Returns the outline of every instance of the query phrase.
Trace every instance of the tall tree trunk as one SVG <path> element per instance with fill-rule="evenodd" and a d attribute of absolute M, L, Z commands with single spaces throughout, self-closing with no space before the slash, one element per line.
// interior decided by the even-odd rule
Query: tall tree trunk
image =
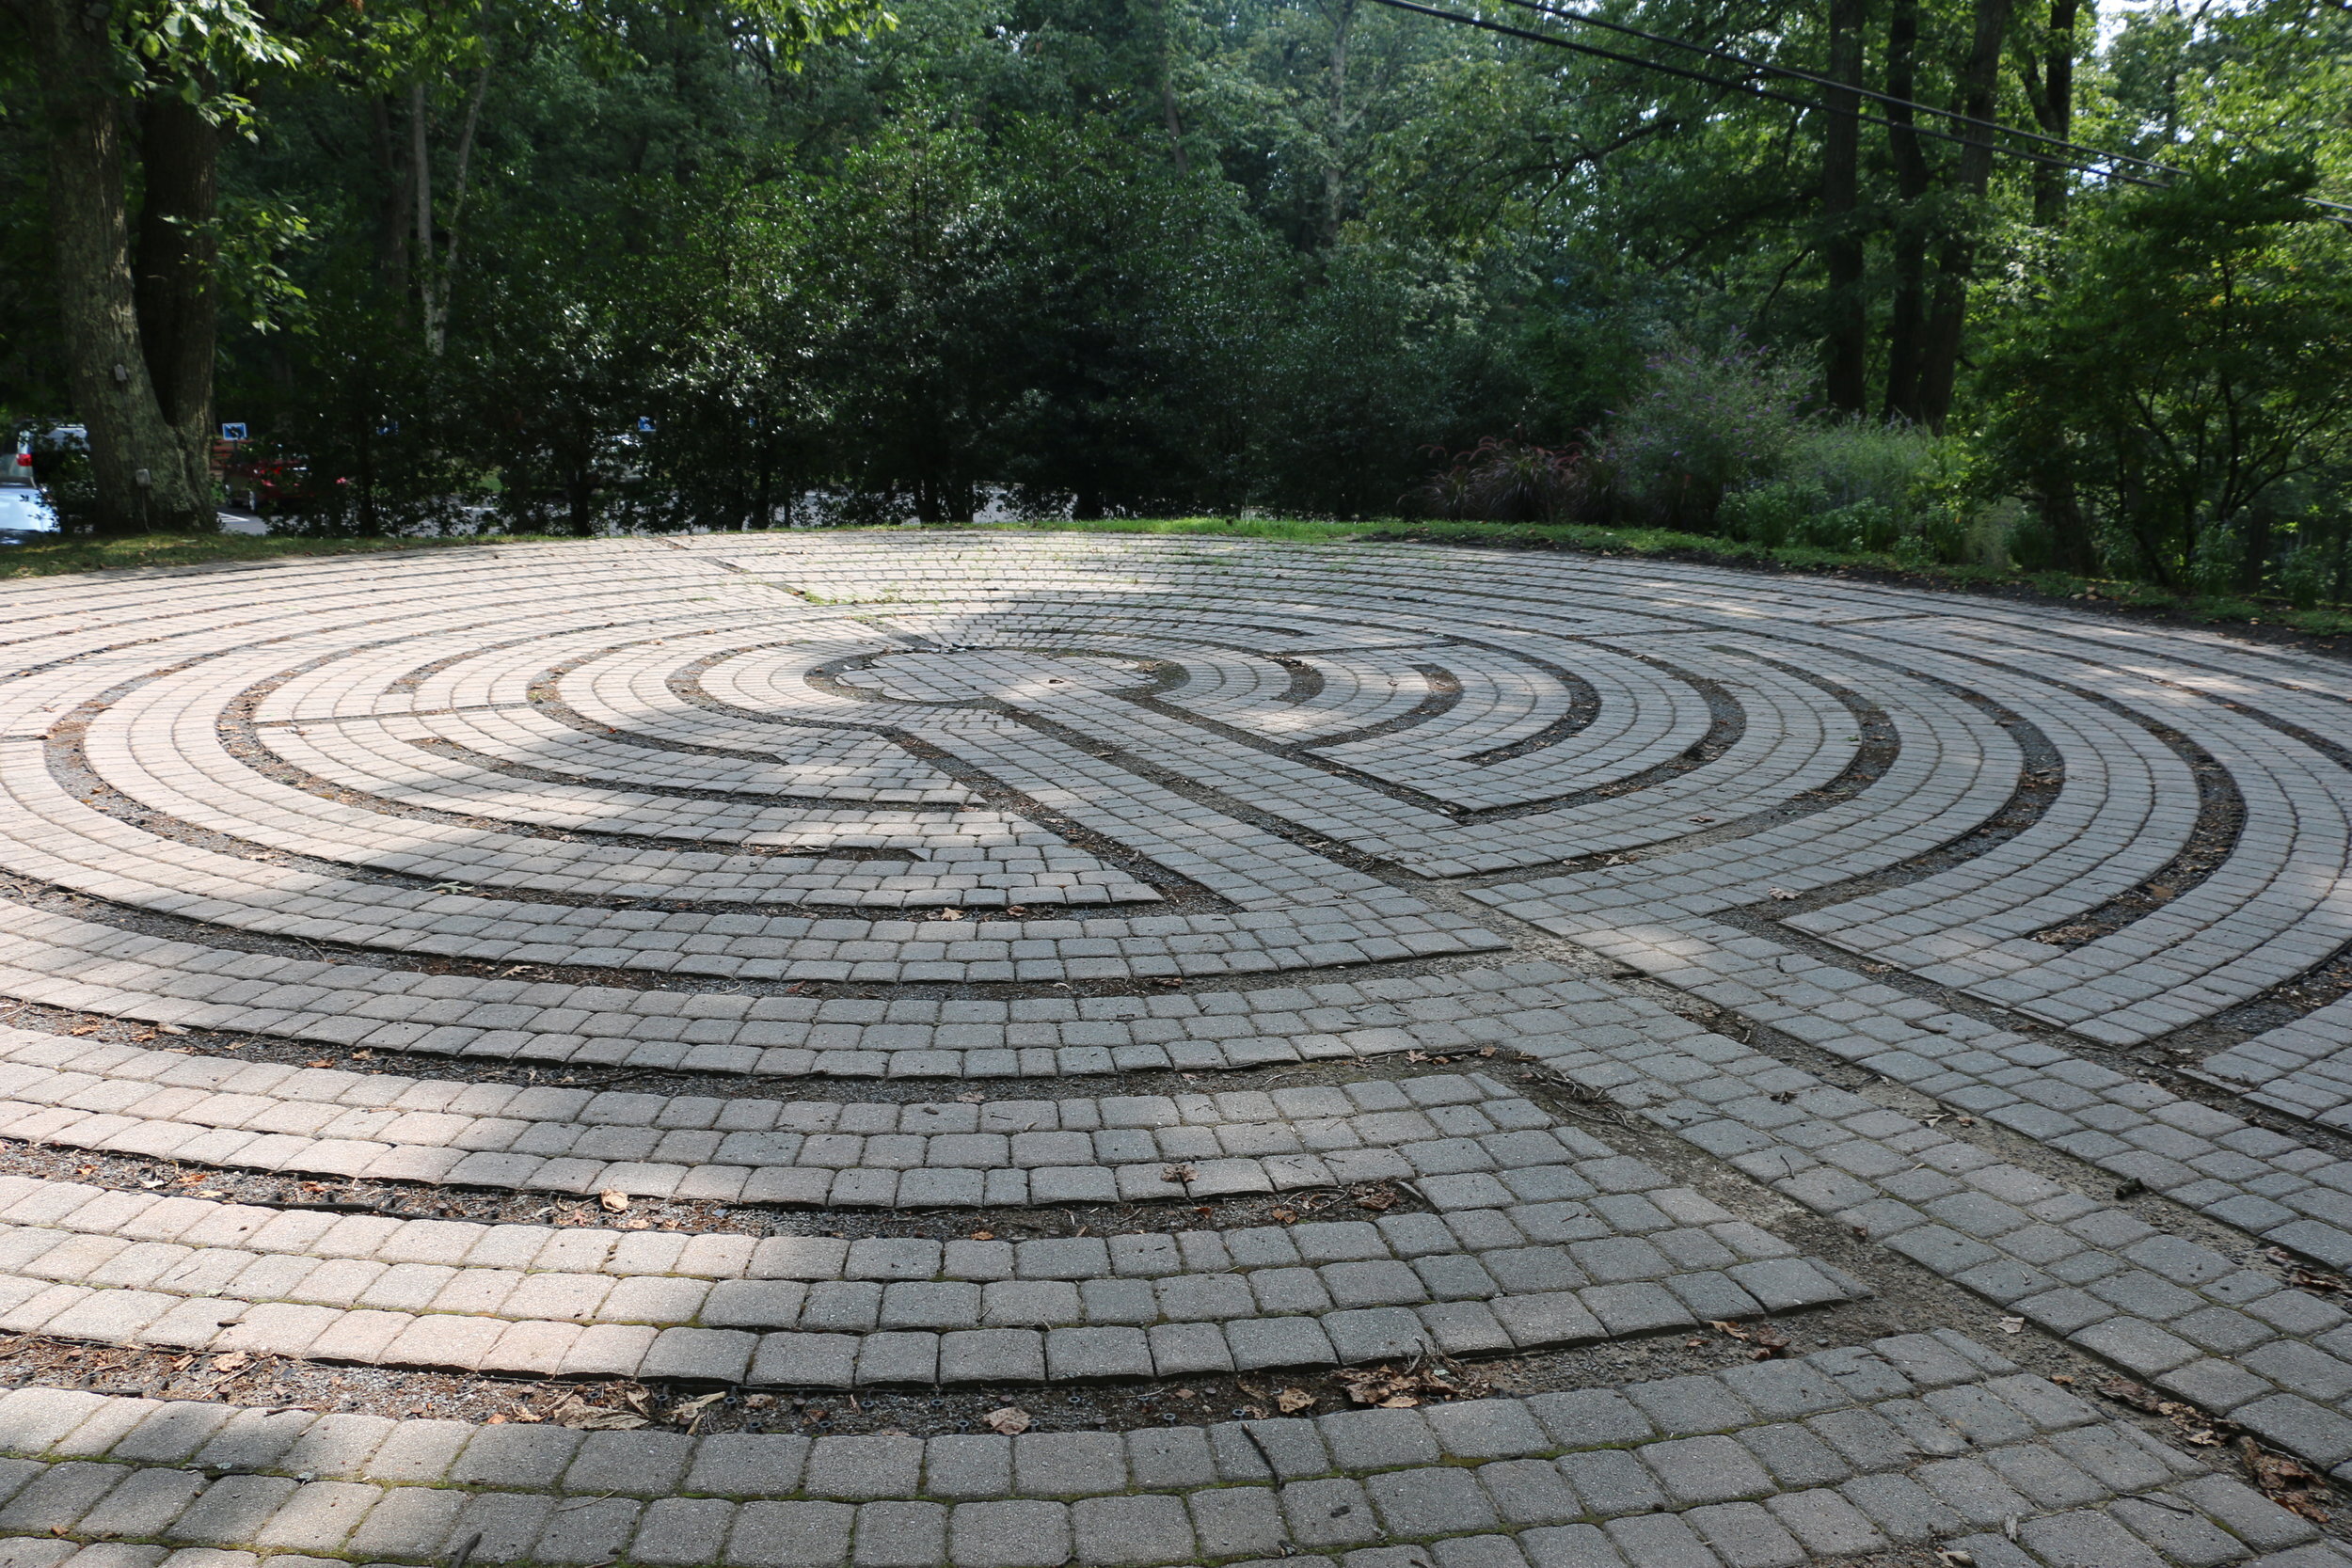
<path fill-rule="evenodd" d="M 1340 0 L 1325 8 L 1332 26 L 1327 66 L 1325 138 L 1326 159 L 1324 173 L 1324 236 L 1327 245 L 1337 243 L 1343 216 L 1344 186 L 1344 151 L 1349 121 L 1345 105 L 1352 24 L 1358 12 L 1358 0 Z"/>
<path fill-rule="evenodd" d="M 2265 507 L 2242 508 L 2237 515 L 2244 517 L 2244 555 L 2238 571 L 2236 586 L 2244 593 L 2261 592 L 2267 570 L 2273 541 L 2271 515 Z"/>
<path fill-rule="evenodd" d="M 408 288 L 409 260 L 407 239 L 413 198 L 409 183 L 414 175 L 394 134 L 391 100 L 379 93 L 369 99 L 371 142 L 375 157 L 380 183 L 377 227 L 376 268 L 379 284 L 392 296 L 404 295 Z"/>
<path fill-rule="evenodd" d="M 190 483 L 177 439 L 157 395 L 140 336 L 126 205 L 124 130 L 106 20 L 78 0 L 40 0 L 30 11 L 40 44 L 52 226 L 58 267 L 57 293 L 70 389 L 87 434 L 99 527 L 109 531 L 193 528 L 210 512 Z"/>
<path fill-rule="evenodd" d="M 1897 202 L 1891 248 L 1892 285 L 1883 409 L 1888 418 L 1915 421 L 1920 418 L 1919 390 L 1921 341 L 1926 311 L 1926 250 L 1923 204 L 1931 183 L 1924 144 L 1914 129 L 1914 113 L 1906 104 L 1915 95 L 1919 0 L 1893 0 L 1888 25 L 1886 92 L 1895 102 L 1886 105 L 1890 156 L 1895 169 Z"/>
<path fill-rule="evenodd" d="M 1976 254 L 1976 235 L 1994 155 L 1990 131 L 1970 125 L 1957 162 L 1953 189 L 1961 199 L 1939 250 L 1933 294 L 1924 336 L 1918 399 L 1923 424 L 1941 433 L 1949 411 L 1964 328 L 1968 289 Z M 1976 0 L 1973 42 L 1961 78 L 1961 112 L 1988 121 L 1994 112 L 2004 39 L 2010 14 L 2010 0 Z"/>
<path fill-rule="evenodd" d="M 373 376 L 357 379 L 350 388 L 353 413 L 352 429 L 356 474 L 348 502 L 356 511 L 356 531 L 363 537 L 375 537 L 381 533 L 381 518 L 378 508 L 373 446 L 374 427 Z"/>
<path fill-rule="evenodd" d="M 2074 84 L 2076 27 L 2081 0 L 2050 0 L 2047 27 L 2038 58 L 2031 51 L 2026 55 L 2021 73 L 2037 123 L 2043 134 L 2062 140 L 2071 139 L 2074 112 Z M 2036 164 L 2031 177 L 2035 226 L 2052 230 L 2063 224 L 2069 189 L 2064 169 Z"/>
<path fill-rule="evenodd" d="M 194 106 L 177 95 L 160 94 L 146 102 L 141 149 L 145 189 L 137 237 L 135 302 L 146 365 L 164 418 L 174 434 L 184 478 L 199 505 L 195 525 L 208 531 L 217 526 L 212 501 L 213 394 L 217 328 L 217 129 Z"/>
<path fill-rule="evenodd" d="M 1180 174 L 1189 173 L 1188 159 L 1183 142 L 1183 131 L 1172 78 L 1172 40 L 1168 10 L 1169 0 L 1158 0 L 1157 8 L 1160 91 L 1164 120 L 1174 163 Z"/>
<path fill-rule="evenodd" d="M 444 350 L 449 309 L 462 231 L 460 226 L 469 184 L 470 155 L 476 137 L 490 69 L 486 59 L 477 70 L 454 154 L 448 220 L 443 227 L 446 238 L 442 253 L 429 272 L 425 292 L 426 347 L 437 357 Z"/>
<path fill-rule="evenodd" d="M 421 325 L 429 347 L 433 332 L 432 315 L 435 287 L 433 202 L 429 141 L 429 107 L 424 85 L 419 83 L 411 87 L 409 108 L 409 185 L 414 198 L 415 257 Z"/>
<path fill-rule="evenodd" d="M 1834 87 L 1824 95 L 1828 113 L 1823 134 L 1821 210 L 1827 282 L 1827 327 L 1824 343 L 1825 389 L 1831 408 L 1856 416 L 1864 410 L 1867 389 L 1867 331 L 1863 287 L 1866 257 L 1864 236 L 1856 221 L 1860 125 L 1858 94 Z M 1858 84 L 1862 78 L 1865 0 L 1830 0 L 1828 75 L 1837 83 Z"/>

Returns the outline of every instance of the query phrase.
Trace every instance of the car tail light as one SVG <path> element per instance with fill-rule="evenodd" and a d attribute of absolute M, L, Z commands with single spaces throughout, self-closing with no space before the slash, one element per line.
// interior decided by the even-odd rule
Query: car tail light
<path fill-rule="evenodd" d="M 33 459 L 29 452 L 19 452 L 16 457 L 16 465 L 20 467 L 32 467 Z"/>

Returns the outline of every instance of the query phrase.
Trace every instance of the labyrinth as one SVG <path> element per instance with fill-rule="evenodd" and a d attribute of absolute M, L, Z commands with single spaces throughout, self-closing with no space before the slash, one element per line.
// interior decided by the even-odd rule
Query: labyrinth
<path fill-rule="evenodd" d="M 2316 655 L 2041 605 L 1600 557 L 1174 537 L 881 530 L 510 545 L 8 584 L 0 615 L 0 1568 L 311 1568 L 315 1564 L 969 1568 L 1258 1563 L 1297 1568 L 2344 1567 L 2330 1480 L 2352 1480 L 2352 668 Z"/>

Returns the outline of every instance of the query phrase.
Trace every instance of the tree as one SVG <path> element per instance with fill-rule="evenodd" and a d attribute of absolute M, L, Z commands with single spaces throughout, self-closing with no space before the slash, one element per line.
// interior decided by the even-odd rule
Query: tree
<path fill-rule="evenodd" d="M 1828 316 L 1825 348 L 1824 379 L 1829 406 L 1850 415 L 1863 412 L 1867 395 L 1867 319 L 1863 292 L 1867 262 L 1866 237 L 1858 225 L 1860 135 L 1860 95 L 1846 87 L 1824 92 L 1821 209 Z M 1829 0 L 1828 77 L 1836 83 L 1859 85 L 1863 71 L 1865 8 L 1863 0 Z"/>
<path fill-rule="evenodd" d="M 211 439 L 213 367 L 220 300 L 217 161 L 222 137 L 250 125 L 252 84 L 272 71 L 375 80 L 430 69 L 479 33 L 479 4 L 442 8 L 412 0 L 378 7 L 265 4 L 262 0 L 0 0 L 18 46 L 33 55 L 42 84 L 42 123 L 66 379 L 88 433 L 98 526 L 110 531 L 212 526 Z M 758 0 L 751 14 L 787 56 L 879 15 L 866 0 Z M 438 341 L 447 253 L 435 254 L 430 186 L 418 184 L 416 212 L 427 307 L 422 325 L 428 343 Z M 610 18 L 549 1 L 548 20 L 593 32 Z M 421 92 L 411 93 L 413 128 L 421 134 Z"/>
<path fill-rule="evenodd" d="M 2310 162 L 2270 153 L 2200 170 L 2169 188 L 2117 198 L 2088 225 L 2084 248 L 2038 309 L 2021 321 L 1986 370 L 2003 394 L 1994 412 L 1994 436 L 2013 474 L 2046 499 L 2080 491 L 2094 498 L 2135 565 L 2164 583 L 2181 585 L 2224 537 L 2259 518 L 2258 502 L 2280 481 L 2352 458 L 2352 237 L 2302 200 L 2315 181 Z M 2061 510 L 2048 518 L 2060 536 L 2083 524 Z M 2247 551 L 2259 570 L 2265 541 Z"/>
<path fill-rule="evenodd" d="M 2020 73 L 2037 124 L 2044 135 L 2065 142 L 2074 133 L 2076 30 L 2081 9 L 2080 0 L 2049 0 L 2046 24 L 2036 36 L 2028 34 L 2021 50 Z M 2036 225 L 2054 229 L 2062 222 L 2069 190 L 2066 171 L 2048 162 L 2033 168 L 2033 214 Z"/>
<path fill-rule="evenodd" d="M 240 0 L 174 0 L 120 8 L 65 0 L 6 0 L 5 11 L 40 56 L 49 203 L 67 384 L 88 434 L 99 527 L 125 531 L 210 526 L 211 384 L 218 305 L 215 155 L 222 125 L 235 123 L 243 103 L 218 85 L 248 70 L 287 61 L 292 54 Z M 135 216 L 128 198 L 129 171 L 135 155 L 144 198 Z"/>
<path fill-rule="evenodd" d="M 1994 159 L 1992 134 L 1979 122 L 1966 125 L 1953 178 L 1953 191 L 1959 198 L 1940 246 L 1935 278 L 1921 333 L 1916 405 L 1905 412 L 1932 430 L 1942 431 L 1949 414 L 1965 326 L 1969 286 L 1977 257 L 1977 232 Z M 2012 0 L 1973 0 L 1972 41 L 1960 71 L 1959 105 L 1972 122 L 1990 121 L 1997 111 L 1996 89 Z"/>

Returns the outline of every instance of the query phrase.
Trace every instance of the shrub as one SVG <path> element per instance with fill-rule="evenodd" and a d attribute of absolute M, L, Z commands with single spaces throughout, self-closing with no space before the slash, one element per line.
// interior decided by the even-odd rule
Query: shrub
<path fill-rule="evenodd" d="M 1549 449 L 1521 439 L 1488 436 L 1470 451 L 1455 454 L 1451 467 L 1432 476 L 1409 499 L 1438 515 L 1449 518 L 1520 522 L 1560 521 L 1575 515 L 1586 489 L 1581 448 Z"/>
<path fill-rule="evenodd" d="M 2332 573 L 2328 551 L 2307 543 L 2296 548 L 2289 557 L 2280 574 L 2280 586 L 2294 609 L 2307 611 L 2317 607 L 2328 590 Z"/>
<path fill-rule="evenodd" d="M 1851 552 L 1880 553 L 1890 551 L 1902 534 L 1902 516 L 1893 507 L 1878 500 L 1865 499 L 1816 513 L 1804 525 L 1803 542 L 1819 547 Z"/>
<path fill-rule="evenodd" d="M 1904 422 L 1873 423 L 1858 419 L 1842 422 L 1814 425 L 1801 430 L 1788 446 L 1783 472 L 1809 480 L 1822 491 L 1833 508 L 1872 501 L 1906 517 L 1915 510 L 1931 479 L 1943 443 L 1931 433 Z"/>
<path fill-rule="evenodd" d="M 1968 562 L 1973 552 L 1973 521 L 1967 510 L 1960 505 L 1945 504 L 1929 507 L 1917 518 L 1916 533 L 1908 534 L 1897 545 L 1899 555 L 1907 545 L 1915 548 L 1921 563 L 1959 564 Z"/>
<path fill-rule="evenodd" d="M 1778 473 L 1802 433 L 1807 371 L 1779 360 L 1735 336 L 1724 350 L 1710 352 L 1677 343 L 1648 361 L 1647 389 L 1615 416 L 1610 430 L 1618 478 L 1618 505 L 1661 527 L 1711 531 L 1725 495 Z"/>
<path fill-rule="evenodd" d="M 1717 521 L 1722 532 L 1731 538 L 1774 549 L 1791 542 L 1799 542 L 1809 518 L 1827 506 L 1826 497 L 1819 488 L 1806 482 L 1782 480 L 1733 491 L 1721 499 Z"/>
<path fill-rule="evenodd" d="M 2201 596 L 2215 597 L 2233 593 L 2244 570 L 2247 542 L 2235 527 L 2209 525 L 2198 532 L 2188 575 L 2192 588 Z"/>

